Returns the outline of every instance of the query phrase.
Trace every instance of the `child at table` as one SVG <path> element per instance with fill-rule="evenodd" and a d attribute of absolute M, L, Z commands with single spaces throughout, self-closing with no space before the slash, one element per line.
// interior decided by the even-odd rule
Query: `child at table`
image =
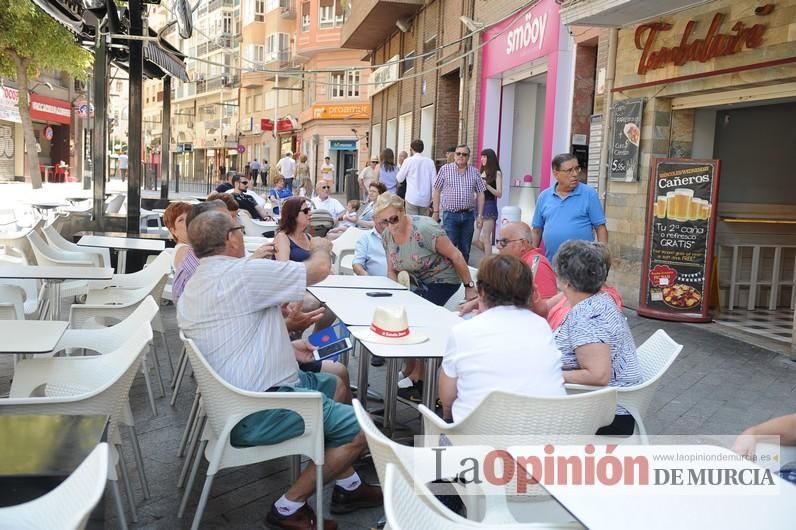
<path fill-rule="evenodd" d="M 346 211 L 340 224 L 340 226 L 347 227 L 355 227 L 357 224 L 358 216 L 358 212 L 360 208 L 360 200 L 351 200 L 347 202 Z"/>

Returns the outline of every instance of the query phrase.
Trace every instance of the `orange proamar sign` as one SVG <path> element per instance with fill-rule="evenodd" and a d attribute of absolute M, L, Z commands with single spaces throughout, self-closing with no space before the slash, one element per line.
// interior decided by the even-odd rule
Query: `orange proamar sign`
<path fill-rule="evenodd" d="M 636 29 L 634 39 L 636 48 L 643 51 L 637 67 L 638 74 L 644 75 L 650 70 L 662 68 L 669 64 L 680 66 L 693 61 L 705 62 L 716 57 L 738 54 L 744 47 L 751 49 L 760 47 L 763 43 L 763 36 L 767 27 L 762 24 L 747 25 L 740 21 L 736 22 L 731 28 L 731 34 L 718 33 L 726 15 L 716 12 L 704 38 L 689 41 L 697 24 L 696 20 L 690 20 L 684 28 L 680 44 L 674 47 L 662 47 L 658 50 L 653 51 L 655 40 L 659 33 L 673 29 L 673 24 L 662 22 L 643 24 Z M 773 10 L 773 6 L 768 5 L 754 10 L 759 15 L 767 15 Z"/>
<path fill-rule="evenodd" d="M 361 119 L 370 117 L 370 104 L 366 103 L 357 103 L 353 104 L 312 105 L 312 119 L 339 119 L 354 118 Z"/>

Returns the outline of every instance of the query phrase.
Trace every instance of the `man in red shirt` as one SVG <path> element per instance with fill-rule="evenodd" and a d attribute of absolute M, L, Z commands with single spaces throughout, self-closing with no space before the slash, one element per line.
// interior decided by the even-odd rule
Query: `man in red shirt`
<path fill-rule="evenodd" d="M 549 262 L 540 250 L 532 246 L 531 242 L 532 232 L 531 228 L 524 222 L 512 222 L 503 226 L 500 230 L 500 238 L 496 242 L 500 254 L 512 255 L 524 261 L 532 269 L 533 285 L 533 292 L 529 308 L 539 315 L 545 318 L 548 312 L 549 300 L 558 294 L 556 276 Z M 460 315 L 465 315 L 472 312 L 478 313 L 478 298 L 464 303 L 460 309 Z"/>
<path fill-rule="evenodd" d="M 541 299 L 546 300 L 556 295 L 558 291 L 557 287 L 556 276 L 549 262 L 543 253 L 532 245 L 532 230 L 526 223 L 518 221 L 509 223 L 500 228 L 500 238 L 495 241 L 500 254 L 512 255 L 524 261 L 531 269 L 533 274 L 534 292 L 538 294 Z"/>

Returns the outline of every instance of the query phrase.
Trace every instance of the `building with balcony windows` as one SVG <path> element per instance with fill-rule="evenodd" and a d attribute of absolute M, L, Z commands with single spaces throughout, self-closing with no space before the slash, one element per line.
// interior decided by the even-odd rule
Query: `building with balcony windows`
<path fill-rule="evenodd" d="M 172 178 L 179 178 L 184 190 L 192 185 L 195 191 L 204 191 L 209 183 L 218 180 L 220 168 L 243 170 L 243 163 L 239 160 L 237 148 L 241 135 L 238 110 L 240 86 L 240 64 L 241 16 L 239 0 L 211 0 L 207 3 L 202 2 L 194 13 L 194 32 L 189 40 L 174 39 L 174 45 L 187 55 L 186 64 L 190 82 L 184 83 L 175 80 L 172 90 L 172 137 L 173 167 Z M 166 36 L 174 35 L 174 29 L 170 29 Z M 144 132 L 149 128 L 145 122 Z"/>
<path fill-rule="evenodd" d="M 464 33 L 459 17 L 463 15 L 461 2 L 442 0 L 427 2 L 420 0 L 383 1 L 379 0 L 356 0 L 345 9 L 341 37 L 343 47 L 370 50 L 373 69 L 369 93 L 372 110 L 370 137 L 370 149 L 374 154 L 389 146 L 397 155 L 400 151 L 409 152 L 409 145 L 413 138 L 421 138 L 426 146 L 423 155 L 441 162 L 445 157 L 445 148 L 456 144 L 465 137 L 460 131 L 463 116 L 461 99 L 464 95 L 461 74 L 468 67 L 461 55 L 466 43 L 458 41 Z M 445 48 L 439 48 L 444 44 L 451 44 Z"/>
<path fill-rule="evenodd" d="M 335 191 L 344 192 L 344 173 L 350 169 L 363 169 L 372 152 L 369 145 L 370 105 L 368 95 L 369 63 L 362 60 L 367 52 L 340 48 L 343 19 L 343 9 L 341 0 L 310 0 L 297 3 L 298 27 L 296 38 L 296 53 L 306 71 L 323 70 L 340 70 L 307 76 L 303 97 L 303 109 L 299 118 L 302 129 L 301 152 L 307 154 L 312 176 L 317 174 L 325 156 L 329 156 L 335 168 Z"/>
<path fill-rule="evenodd" d="M 301 110 L 303 85 L 300 65 L 295 53 L 295 40 L 297 21 L 295 2 L 291 0 L 241 0 L 241 21 L 242 27 L 240 51 L 241 56 L 240 133 L 240 142 L 245 148 L 242 165 L 256 159 L 261 162 L 267 160 L 272 167 L 285 152 L 296 153 L 300 148 L 301 133 L 297 118 Z"/>

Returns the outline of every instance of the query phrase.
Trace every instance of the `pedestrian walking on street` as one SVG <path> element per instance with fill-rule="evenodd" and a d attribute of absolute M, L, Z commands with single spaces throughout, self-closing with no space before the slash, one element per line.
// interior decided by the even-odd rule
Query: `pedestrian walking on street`
<path fill-rule="evenodd" d="M 287 187 L 292 190 L 296 167 L 296 163 L 292 156 L 291 152 L 287 152 L 283 158 L 277 163 L 277 170 L 279 174 L 285 178 L 285 182 Z"/>
<path fill-rule="evenodd" d="M 294 186 L 296 185 L 300 186 L 305 180 L 310 178 L 310 168 L 308 164 L 308 159 L 307 155 L 303 154 L 299 157 L 299 161 L 296 166 L 296 172 L 294 182 Z"/>
<path fill-rule="evenodd" d="M 399 167 L 395 165 L 394 153 L 391 148 L 385 148 L 381 154 L 378 181 L 385 185 L 387 192 L 396 193 L 397 183 L 396 177 L 399 170 Z"/>
<path fill-rule="evenodd" d="M 424 144 L 421 139 L 415 139 L 410 143 L 411 156 L 404 161 L 396 177 L 398 183 L 406 182 L 406 188 L 405 197 L 407 214 L 429 216 L 432 199 L 432 186 L 437 173 L 433 160 L 423 156 Z"/>
<path fill-rule="evenodd" d="M 484 193 L 486 187 L 484 181 L 476 168 L 468 163 L 470 152 L 469 146 L 459 145 L 455 150 L 456 162 L 443 165 L 435 179 L 433 194 L 433 209 L 432 218 L 439 223 L 441 212 L 443 226 L 451 242 L 460 250 L 466 261 L 468 262 L 474 230 L 474 222 L 480 231 L 483 225 Z M 477 218 L 475 210 L 477 206 Z"/>
<path fill-rule="evenodd" d="M 477 230 L 472 243 L 488 256 L 492 254 L 492 242 L 496 221 L 498 217 L 497 200 L 502 194 L 502 175 L 495 151 L 488 148 L 481 151 L 481 163 L 480 172 L 486 188 L 484 194 L 483 226 Z"/>
<path fill-rule="evenodd" d="M 260 164 L 256 158 L 249 164 L 249 170 L 252 181 L 252 187 L 256 186 L 258 176 L 260 172 Z M 265 179 L 262 179 L 263 184 L 266 184 Z"/>
<path fill-rule="evenodd" d="M 551 162 L 555 183 L 541 193 L 538 199 L 532 223 L 533 233 L 533 246 L 538 248 L 543 240 L 546 257 L 551 263 L 560 245 L 569 240 L 580 240 L 593 241 L 595 236 L 600 243 L 608 243 L 608 232 L 606 226 L 606 218 L 596 191 L 591 187 L 580 182 L 578 177 L 580 170 L 578 160 L 573 154 L 565 153 L 555 156 Z"/>

